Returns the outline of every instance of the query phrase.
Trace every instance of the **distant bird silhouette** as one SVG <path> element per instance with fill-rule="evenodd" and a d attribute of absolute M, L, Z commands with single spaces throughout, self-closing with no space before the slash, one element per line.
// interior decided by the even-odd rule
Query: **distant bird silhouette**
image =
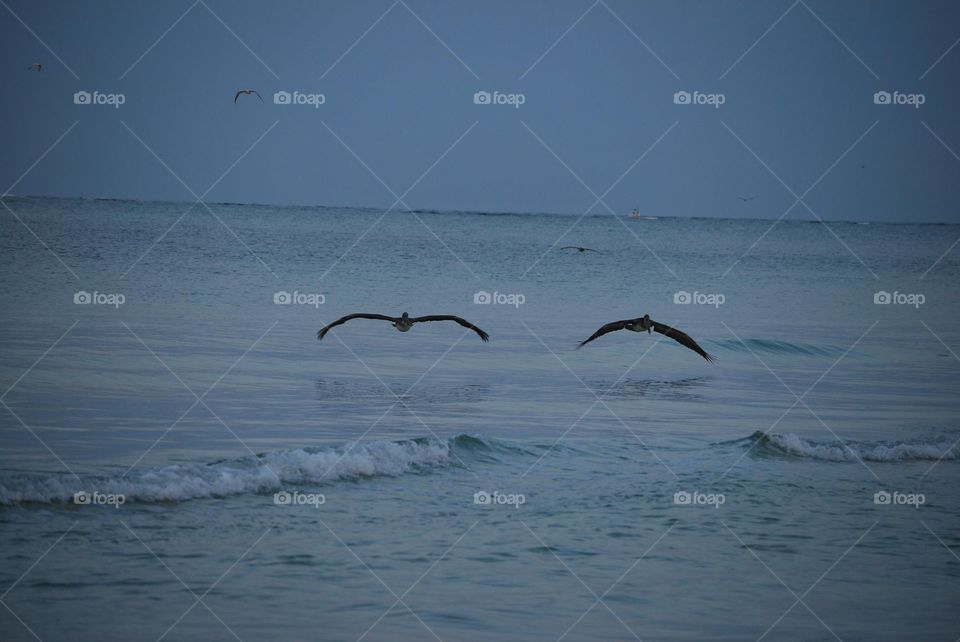
<path fill-rule="evenodd" d="M 570 249 L 578 250 L 580 253 L 589 252 L 601 253 L 595 249 L 577 246 L 566 246 L 559 249 L 561 250 Z"/>
<path fill-rule="evenodd" d="M 41 71 L 43 66 L 42 63 L 36 62 L 28 66 L 28 70 L 36 69 L 38 72 Z"/>
<path fill-rule="evenodd" d="M 646 313 L 642 318 L 615 321 L 604 325 L 587 339 L 579 344 L 578 349 L 590 342 L 608 333 L 624 329 L 636 332 L 648 332 L 655 331 L 674 340 L 699 354 L 710 363 L 716 359 L 705 351 L 687 334 L 670 326 L 652 320 Z"/>
<path fill-rule="evenodd" d="M 257 95 L 260 100 L 263 101 L 262 97 L 256 90 L 247 88 L 249 89 L 242 89 L 238 91 L 235 95 L 234 103 L 236 103 L 238 99 L 241 94 L 248 95 L 253 94 Z"/>
<path fill-rule="evenodd" d="M 331 323 L 318 331 L 317 338 L 322 339 L 333 327 L 343 324 L 349 320 L 358 318 L 389 321 L 399 332 L 407 332 L 415 323 L 435 321 L 453 321 L 464 327 L 476 332 L 484 342 L 489 341 L 489 334 L 460 317 L 452 315 L 435 315 L 416 317 L 409 317 L 408 313 L 404 312 L 401 317 L 393 317 L 379 314 L 361 313 L 356 313 L 345 316 Z"/>
<path fill-rule="evenodd" d="M 748 202 L 754 200 L 755 196 L 747 197 L 738 196 L 739 199 L 744 202 Z"/>

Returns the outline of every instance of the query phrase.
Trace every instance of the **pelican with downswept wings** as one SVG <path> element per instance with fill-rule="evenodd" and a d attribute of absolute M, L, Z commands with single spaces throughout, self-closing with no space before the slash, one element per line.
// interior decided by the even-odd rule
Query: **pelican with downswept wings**
<path fill-rule="evenodd" d="M 453 321 L 464 327 L 474 331 L 485 342 L 489 341 L 489 336 L 486 332 L 462 318 L 454 315 L 432 315 L 417 317 L 410 317 L 406 311 L 399 317 L 393 317 L 379 314 L 363 313 L 356 313 L 347 315 L 329 324 L 318 331 L 317 338 L 322 339 L 332 328 L 345 323 L 353 319 L 368 319 L 389 321 L 399 332 L 408 332 L 415 323 L 438 321 Z"/>
<path fill-rule="evenodd" d="M 604 325 L 588 338 L 579 344 L 578 349 L 590 342 L 608 333 L 624 329 L 636 332 L 650 332 L 655 331 L 678 342 L 682 345 L 696 352 L 709 362 L 714 362 L 715 358 L 704 350 L 686 333 L 667 325 L 651 319 L 646 313 L 643 317 L 611 322 Z"/>

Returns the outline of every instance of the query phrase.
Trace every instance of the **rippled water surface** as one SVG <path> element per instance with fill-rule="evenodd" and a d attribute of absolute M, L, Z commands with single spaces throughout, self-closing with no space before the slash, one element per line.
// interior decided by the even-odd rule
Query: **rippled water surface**
<path fill-rule="evenodd" d="M 351 209 L 213 205 L 223 222 L 183 204 L 10 198 L 10 204 L 43 244 L 12 216 L 0 220 L 0 295 L 6 319 L 0 328 L 0 574 L 2 639 L 365 639 L 759 639 L 947 639 L 959 637 L 960 536 L 957 285 L 960 255 L 946 253 L 960 232 L 957 226 L 660 219 L 427 212 L 405 214 Z M 403 335 L 381 321 L 354 320 L 316 341 L 318 327 L 355 311 L 462 315 L 491 334 L 490 344 L 453 323 L 421 324 Z M 600 324 L 646 314 L 691 334 L 718 362 L 713 364 L 659 334 L 614 333 L 576 349 Z M 558 250 L 571 243 L 601 250 L 597 254 Z"/>

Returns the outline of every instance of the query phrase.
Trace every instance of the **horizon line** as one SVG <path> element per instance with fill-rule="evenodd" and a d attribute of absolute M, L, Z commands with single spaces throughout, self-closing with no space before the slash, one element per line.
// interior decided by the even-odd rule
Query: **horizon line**
<path fill-rule="evenodd" d="M 345 205 L 247 202 L 225 201 L 204 201 L 208 204 L 247 207 L 302 208 L 364 210 L 378 212 L 393 209 L 399 213 L 408 211 L 419 214 L 427 213 L 444 214 L 466 214 L 502 216 L 550 216 L 603 218 L 612 216 L 630 219 L 630 214 L 583 214 L 541 211 L 464 210 L 454 209 L 420 208 L 402 209 L 360 205 Z M 792 219 L 784 217 L 732 216 L 693 216 L 669 214 L 657 215 L 640 213 L 640 220 L 681 219 L 688 220 L 714 220 L 773 221 L 816 224 L 833 223 L 908 225 L 960 225 L 960 222 L 930 221 L 888 221 L 872 219 Z M 73 196 L 3 193 L 0 197 L 0 201 L 11 198 L 126 202 L 137 203 L 160 203 L 193 204 L 190 199 L 142 199 L 130 197 L 102 196 Z"/>

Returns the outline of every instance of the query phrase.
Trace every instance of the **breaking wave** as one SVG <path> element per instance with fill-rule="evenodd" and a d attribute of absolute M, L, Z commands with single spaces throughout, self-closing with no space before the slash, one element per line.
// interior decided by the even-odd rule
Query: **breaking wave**
<path fill-rule="evenodd" d="M 960 448 L 955 437 L 943 436 L 905 441 L 885 441 L 869 442 L 848 440 L 843 443 L 837 440 L 821 442 L 803 438 L 791 433 L 766 435 L 758 431 L 745 440 L 739 440 L 750 443 L 756 453 L 778 456 L 785 456 L 842 462 L 860 460 L 878 462 L 893 462 L 934 460 L 960 460 Z"/>
<path fill-rule="evenodd" d="M 6 473 L 0 477 L 0 505 L 18 504 L 23 502 L 64 503 L 72 501 L 75 493 L 85 491 L 124 496 L 125 501 L 152 502 L 174 501 L 276 491 L 289 484 L 320 484 L 344 480 L 411 474 L 424 474 L 434 470 L 461 464 L 462 458 L 483 459 L 497 456 L 498 452 L 512 447 L 468 435 L 460 435 L 447 439 L 426 438 L 394 441 L 374 441 L 354 445 L 324 448 L 301 448 L 268 452 L 257 455 L 208 463 L 175 464 L 152 468 L 134 469 L 125 474 L 76 477 L 69 474 L 48 474 Z"/>

